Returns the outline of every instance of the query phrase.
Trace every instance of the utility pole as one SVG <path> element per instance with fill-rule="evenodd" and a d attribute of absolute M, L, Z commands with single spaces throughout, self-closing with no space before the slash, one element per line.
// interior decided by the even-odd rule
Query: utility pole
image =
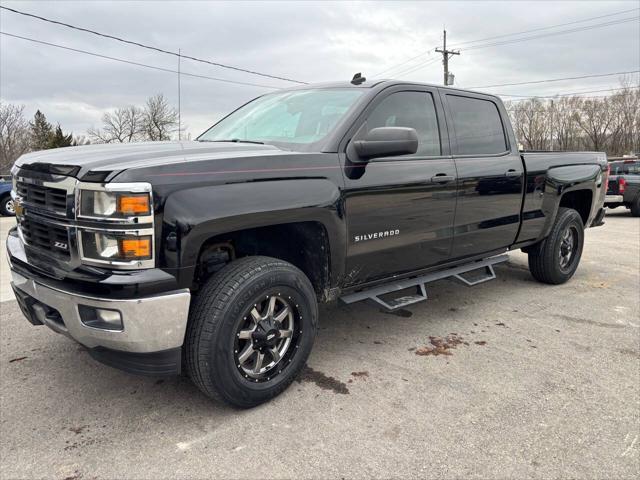
<path fill-rule="evenodd" d="M 178 140 L 181 141 L 181 70 L 180 72 L 181 66 L 181 49 L 179 49 L 178 58 Z"/>
<path fill-rule="evenodd" d="M 553 151 L 553 121 L 554 107 L 554 103 L 553 98 L 550 102 L 550 142 L 549 151 Z"/>
<path fill-rule="evenodd" d="M 450 78 L 448 63 L 451 56 L 460 54 L 459 50 L 447 50 L 446 43 L 446 33 L 447 35 L 446 29 L 442 32 L 444 33 L 443 42 L 443 49 L 436 49 L 436 52 L 442 53 L 443 57 L 444 75 L 444 86 L 453 85 L 453 73 Z"/>

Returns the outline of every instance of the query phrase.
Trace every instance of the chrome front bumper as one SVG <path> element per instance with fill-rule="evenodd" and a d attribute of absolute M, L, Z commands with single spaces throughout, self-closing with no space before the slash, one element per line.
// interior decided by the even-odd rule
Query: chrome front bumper
<path fill-rule="evenodd" d="M 188 289 L 134 299 L 115 299 L 87 296 L 47 286 L 12 270 L 12 285 L 25 315 L 35 317 L 29 319 L 33 324 L 43 323 L 56 332 L 69 336 L 89 349 L 99 347 L 126 352 L 147 353 L 179 348 L 183 344 L 187 323 L 190 299 L 190 294 Z M 120 311 L 122 318 L 123 330 L 108 330 L 87 326 L 80 320 L 79 305 Z M 52 308 L 60 314 L 54 316 L 44 314 Z"/>

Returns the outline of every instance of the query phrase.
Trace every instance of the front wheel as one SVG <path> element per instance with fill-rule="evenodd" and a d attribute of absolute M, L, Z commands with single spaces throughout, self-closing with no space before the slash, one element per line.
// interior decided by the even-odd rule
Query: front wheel
<path fill-rule="evenodd" d="M 555 222 L 547 238 L 528 250 L 528 260 L 530 272 L 535 279 L 543 283 L 552 284 L 562 284 L 569 280 L 575 272 L 579 264 L 584 244 L 584 225 L 578 212 L 572 209 L 560 207 Z"/>
<path fill-rule="evenodd" d="M 195 384 L 207 395 L 241 408 L 253 407 L 274 397 L 287 388 L 305 365 L 316 335 L 318 314 L 316 296 L 310 281 L 298 268 L 284 261 L 267 257 L 245 257 L 231 263 L 215 274 L 204 286 L 192 302 L 185 344 L 185 360 L 187 372 Z"/>

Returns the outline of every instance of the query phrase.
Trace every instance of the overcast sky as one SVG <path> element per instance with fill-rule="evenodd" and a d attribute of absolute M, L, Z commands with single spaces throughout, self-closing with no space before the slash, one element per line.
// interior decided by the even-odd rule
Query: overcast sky
<path fill-rule="evenodd" d="M 1 5 L 166 49 L 226 64 L 309 82 L 349 80 L 356 71 L 372 79 L 379 72 L 419 55 L 421 56 L 380 76 L 442 84 L 442 65 L 433 49 L 442 43 L 442 29 L 446 25 L 449 45 L 557 25 L 634 9 L 625 13 L 516 36 L 502 37 L 493 42 L 540 35 L 637 17 L 632 21 L 560 35 L 551 35 L 511 44 L 467 50 L 463 49 L 492 41 L 460 44 L 462 54 L 451 59 L 450 69 L 456 76 L 456 86 L 469 87 L 623 71 L 640 70 L 640 42 L 639 1 L 525 2 L 376 2 L 372 3 L 266 2 L 190 2 L 112 1 L 19 2 L 2 0 Z M 80 136 L 93 126 L 99 126 L 102 112 L 121 106 L 143 103 L 148 96 L 162 92 L 177 107 L 177 75 L 74 52 L 0 35 L 0 97 L 2 101 L 26 105 L 25 113 L 30 116 L 39 108 L 51 121 Z M 1 10 L 0 31 L 175 71 L 177 58 Z M 236 106 L 271 89 L 261 87 L 236 85 L 182 76 L 182 119 L 194 137 Z M 559 82 L 483 89 L 494 94 L 548 95 L 619 87 L 617 76 Z M 292 84 L 182 59 L 181 68 L 185 72 L 283 88 Z"/>

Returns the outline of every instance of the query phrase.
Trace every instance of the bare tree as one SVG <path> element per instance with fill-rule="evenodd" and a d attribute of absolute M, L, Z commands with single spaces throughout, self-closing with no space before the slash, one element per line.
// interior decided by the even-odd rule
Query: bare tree
<path fill-rule="evenodd" d="M 629 79 L 624 78 L 620 80 L 623 89 L 610 97 L 610 103 L 613 117 L 611 131 L 610 151 L 615 155 L 620 155 L 638 150 L 639 146 L 640 110 L 640 91 L 633 88 L 633 85 Z"/>
<path fill-rule="evenodd" d="M 553 118 L 552 127 L 555 141 L 554 148 L 560 150 L 576 150 L 580 148 L 581 138 L 580 139 L 581 132 L 578 123 L 578 118 L 582 100 L 578 97 L 562 97 L 554 103 L 552 114 Z"/>
<path fill-rule="evenodd" d="M 144 110 L 143 117 L 143 132 L 145 139 L 154 141 L 167 140 L 171 139 L 171 134 L 177 131 L 177 119 L 178 115 L 176 110 L 169 105 L 163 94 L 157 94 L 147 100 Z"/>
<path fill-rule="evenodd" d="M 102 127 L 89 129 L 88 134 L 93 143 L 126 143 L 140 141 L 148 141 L 169 140 L 173 133 L 177 132 L 177 111 L 169 105 L 163 94 L 158 94 L 147 99 L 145 106 L 141 108 L 133 105 L 125 108 L 119 108 L 111 112 L 105 113 L 102 118 Z"/>
<path fill-rule="evenodd" d="M 102 129 L 89 129 L 88 134 L 91 140 L 97 143 L 127 143 L 141 140 L 143 135 L 143 130 L 144 112 L 138 107 L 132 105 L 124 108 L 119 108 L 110 113 L 108 112 L 103 115 L 102 120 L 103 125 Z"/>
<path fill-rule="evenodd" d="M 538 99 L 532 99 L 519 102 L 511 102 L 508 106 L 517 136 L 527 150 L 539 150 L 548 147 L 548 143 L 549 125 L 547 108 L 543 102 Z"/>
<path fill-rule="evenodd" d="M 506 102 L 517 137 L 526 149 L 594 150 L 607 152 L 608 156 L 617 156 L 633 152 L 637 153 L 640 149 L 640 87 L 629 78 L 620 78 L 621 89 L 615 94 L 605 97 L 584 98 L 579 96 L 565 97 L 558 97 L 550 100 L 530 99 L 518 102 Z"/>
<path fill-rule="evenodd" d="M 73 141 L 73 145 L 76 146 L 80 146 L 87 145 L 91 144 L 91 143 L 90 139 L 83 135 L 77 135 L 79 136 L 74 136 Z"/>
<path fill-rule="evenodd" d="M 580 110 L 580 114 L 577 119 L 578 124 L 585 134 L 589 142 L 588 148 L 597 151 L 605 150 L 610 138 L 610 127 L 614 120 L 614 112 L 611 106 L 611 102 L 606 98 L 599 99 L 593 98 L 584 101 Z"/>
<path fill-rule="evenodd" d="M 0 102 L 0 173 L 7 174 L 11 167 L 17 158 L 23 154 L 29 151 L 29 125 L 23 116 L 24 106 L 19 106 Z"/>

